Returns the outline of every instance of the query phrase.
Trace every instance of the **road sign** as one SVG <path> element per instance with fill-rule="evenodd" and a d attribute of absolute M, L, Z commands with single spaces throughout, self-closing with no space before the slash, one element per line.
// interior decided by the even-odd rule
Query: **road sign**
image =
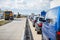
<path fill-rule="evenodd" d="M 47 12 L 43 11 L 41 12 L 41 16 L 45 17 L 46 13 Z"/>

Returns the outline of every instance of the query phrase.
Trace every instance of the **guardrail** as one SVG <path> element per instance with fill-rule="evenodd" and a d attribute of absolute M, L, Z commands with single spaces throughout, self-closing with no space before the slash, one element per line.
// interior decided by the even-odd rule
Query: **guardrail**
<path fill-rule="evenodd" d="M 31 31 L 30 26 L 27 18 L 26 22 L 26 26 L 25 31 L 24 40 L 33 40 L 32 32 Z"/>

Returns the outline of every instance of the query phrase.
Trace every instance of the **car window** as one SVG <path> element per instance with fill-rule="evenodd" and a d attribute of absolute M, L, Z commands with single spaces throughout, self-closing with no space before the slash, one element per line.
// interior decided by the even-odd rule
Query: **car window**
<path fill-rule="evenodd" d="M 33 17 L 30 18 L 33 19 Z"/>
<path fill-rule="evenodd" d="M 52 21 L 52 19 L 46 19 L 46 22 L 51 23 Z"/>
<path fill-rule="evenodd" d="M 36 21 L 38 22 L 39 17 L 36 17 Z"/>
<path fill-rule="evenodd" d="M 52 10 L 48 12 L 47 13 L 45 17 L 46 20 L 47 18 L 49 22 L 50 20 L 50 24 L 55 25 L 55 24 L 57 20 L 56 21 L 57 17 L 57 13 L 59 13 L 54 10 Z"/>
<path fill-rule="evenodd" d="M 52 25 L 55 25 L 56 21 L 57 20 L 51 19 L 46 19 L 46 22 Z"/>
<path fill-rule="evenodd" d="M 36 17 L 36 19 L 37 21 L 39 17 Z"/>

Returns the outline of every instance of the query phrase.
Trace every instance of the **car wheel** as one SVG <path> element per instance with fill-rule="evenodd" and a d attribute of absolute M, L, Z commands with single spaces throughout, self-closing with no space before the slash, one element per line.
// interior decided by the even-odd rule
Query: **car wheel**
<path fill-rule="evenodd" d="M 32 26 L 35 27 L 35 25 Z"/>
<path fill-rule="evenodd" d="M 40 30 L 40 34 L 42 34 L 42 30 Z"/>
<path fill-rule="evenodd" d="M 37 34 L 39 34 L 41 33 L 37 31 Z"/>
<path fill-rule="evenodd" d="M 37 31 L 36 28 L 35 31 Z"/>

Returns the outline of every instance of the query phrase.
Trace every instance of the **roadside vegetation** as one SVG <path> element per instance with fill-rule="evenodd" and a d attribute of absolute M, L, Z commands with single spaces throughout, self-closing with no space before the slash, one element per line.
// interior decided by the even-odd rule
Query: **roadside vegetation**
<path fill-rule="evenodd" d="M 1 21 L 0 22 L 0 26 L 1 26 L 10 22 L 12 22 L 7 20 L 3 20 Z"/>

